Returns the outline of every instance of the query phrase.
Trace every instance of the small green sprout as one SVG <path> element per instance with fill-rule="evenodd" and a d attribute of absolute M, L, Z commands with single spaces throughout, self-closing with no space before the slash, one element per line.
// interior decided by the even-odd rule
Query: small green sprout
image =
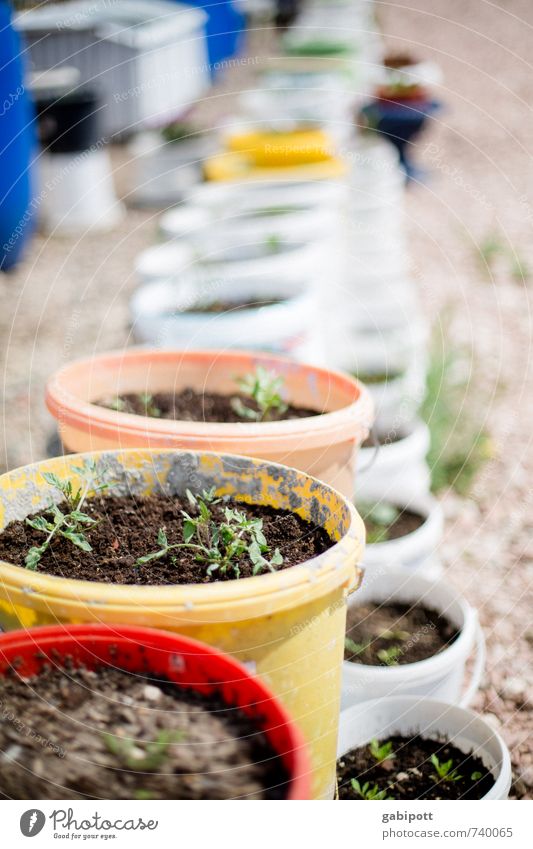
<path fill-rule="evenodd" d="M 393 758 L 394 754 L 392 750 L 392 741 L 387 741 L 381 744 L 374 737 L 370 742 L 369 747 L 371 755 L 377 763 L 382 763 Z"/>
<path fill-rule="evenodd" d="M 145 408 L 145 416 L 155 418 L 161 418 L 162 412 L 159 408 L 155 403 L 152 395 L 148 393 L 141 393 L 139 396 L 141 402 Z"/>
<path fill-rule="evenodd" d="M 380 791 L 377 783 L 371 786 L 369 782 L 366 782 L 361 786 L 360 782 L 356 779 L 351 779 L 351 784 L 353 789 L 362 799 L 369 800 L 385 800 L 392 799 L 392 797 L 387 796 L 387 791 L 385 790 Z"/>
<path fill-rule="evenodd" d="M 483 774 L 479 771 L 475 771 L 470 775 L 471 781 L 478 781 L 482 779 L 483 778 Z"/>
<path fill-rule="evenodd" d="M 143 743 L 137 742 L 131 739 L 123 738 L 107 733 L 103 734 L 104 743 L 108 749 L 126 768 L 141 772 L 155 772 L 161 767 L 170 753 L 170 746 L 183 742 L 184 734 L 180 731 L 162 730 L 153 742 Z"/>
<path fill-rule="evenodd" d="M 75 490 L 70 480 L 61 479 L 53 473 L 45 472 L 43 476 L 46 482 L 61 493 L 68 509 L 65 514 L 55 503 L 43 512 L 47 515 L 26 518 L 26 524 L 47 536 L 40 546 L 31 546 L 25 558 L 25 568 L 35 571 L 42 557 L 50 547 L 54 539 L 59 536 L 67 540 L 82 551 L 91 552 L 92 548 L 85 534 L 99 522 L 83 512 L 82 508 L 90 491 L 96 494 L 106 489 L 108 484 L 95 485 L 96 461 L 90 458 L 83 467 L 74 466 L 73 471 L 77 472 L 83 481 L 82 486 Z"/>
<path fill-rule="evenodd" d="M 389 534 L 389 529 L 399 517 L 401 511 L 392 504 L 385 502 L 371 503 L 361 502 L 357 504 L 358 511 L 364 519 L 366 529 L 367 543 L 374 544 L 387 541 Z"/>
<path fill-rule="evenodd" d="M 108 402 L 107 406 L 111 409 L 118 412 L 123 412 L 127 410 L 127 404 L 124 399 L 118 396 L 112 399 Z"/>
<path fill-rule="evenodd" d="M 384 664 L 388 666 L 393 666 L 398 665 L 398 659 L 402 653 L 402 649 L 397 646 L 392 646 L 387 649 L 381 649 L 377 651 L 376 655 L 378 659 Z"/>
<path fill-rule="evenodd" d="M 282 242 L 282 240 L 280 236 L 276 234 L 271 234 L 273 235 L 269 235 L 265 241 L 265 243 L 269 251 L 273 253 L 280 251 Z"/>
<path fill-rule="evenodd" d="M 278 376 L 259 365 L 254 372 L 236 380 L 238 386 L 241 393 L 255 402 L 256 408 L 249 407 L 239 398 L 233 398 L 231 402 L 232 409 L 242 418 L 257 421 L 266 421 L 273 410 L 282 415 L 288 408 L 280 393 L 284 381 L 283 377 Z"/>
<path fill-rule="evenodd" d="M 256 575 L 265 570 L 275 571 L 284 562 L 279 549 L 275 549 L 270 559 L 266 557 L 270 550 L 263 532 L 263 519 L 249 519 L 244 512 L 237 509 L 226 507 L 224 511 L 224 521 L 216 523 L 209 506 L 219 502 L 223 499 L 215 498 L 215 488 L 196 496 L 187 490 L 187 498 L 197 514 L 193 516 L 183 510 L 183 543 L 169 544 L 165 529 L 159 528 L 157 540 L 159 549 L 137 559 L 137 567 L 165 557 L 171 551 L 185 549 L 195 552 L 195 559 L 207 566 L 207 573 L 210 577 L 215 571 L 222 575 L 232 570 L 236 578 L 240 577 L 239 562 L 243 556 L 248 556 L 253 566 L 252 573 Z"/>
<path fill-rule="evenodd" d="M 439 781 L 448 782 L 455 782 L 460 780 L 462 776 L 458 774 L 457 769 L 453 769 L 453 760 L 451 759 L 445 762 L 440 762 L 436 754 L 432 754 L 430 759 L 437 773 L 430 776 L 439 783 Z"/>
<path fill-rule="evenodd" d="M 369 642 L 362 643 L 357 643 L 350 638 L 345 636 L 345 647 L 346 651 L 350 652 L 354 655 L 359 655 L 365 652 L 368 648 L 370 644 Z"/>
<path fill-rule="evenodd" d="M 398 629 L 396 630 L 387 630 L 380 633 L 378 637 L 379 639 L 400 641 L 400 642 L 404 642 L 410 638 L 410 633 L 403 630 Z"/>

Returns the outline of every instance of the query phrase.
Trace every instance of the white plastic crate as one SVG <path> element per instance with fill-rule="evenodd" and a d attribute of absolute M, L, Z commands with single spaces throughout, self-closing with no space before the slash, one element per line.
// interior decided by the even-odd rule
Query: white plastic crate
<path fill-rule="evenodd" d="M 16 25 L 23 34 L 28 47 L 32 70 L 37 71 L 63 66 L 73 66 L 80 71 L 80 84 L 91 86 L 99 92 L 102 101 L 101 127 L 103 135 L 129 134 L 145 126 L 155 126 L 167 123 L 176 118 L 204 93 L 209 84 L 209 72 L 205 33 L 205 13 L 200 9 L 164 0 L 122 0 L 118 3 L 107 0 L 73 0 L 66 3 L 52 3 L 21 14 L 16 19 Z"/>

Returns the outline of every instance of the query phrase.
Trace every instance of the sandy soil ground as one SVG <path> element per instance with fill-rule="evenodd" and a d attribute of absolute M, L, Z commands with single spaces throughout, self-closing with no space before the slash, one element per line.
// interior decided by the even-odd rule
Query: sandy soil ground
<path fill-rule="evenodd" d="M 533 12 L 530 1 L 397 0 L 376 4 L 389 47 L 398 50 L 408 48 L 441 64 L 445 79 L 438 93 L 446 108 L 433 119 L 431 131 L 417 143 L 415 156 L 429 171 L 428 181 L 408 191 L 407 217 L 413 266 L 428 312 L 435 317 L 451 305 L 448 332 L 471 349 L 477 367 L 471 376 L 474 393 L 483 400 L 480 416 L 493 437 L 493 457 L 481 473 L 468 500 L 447 493 L 443 498 L 447 521 L 444 554 L 448 578 L 478 607 L 488 643 L 488 670 L 474 705 L 500 730 L 512 750 L 515 775 L 514 798 L 533 798 L 533 671 L 531 659 L 533 623 L 532 456 L 530 449 L 532 409 L 531 337 L 531 291 L 527 263 L 533 268 L 533 175 L 530 140 L 533 133 L 533 77 L 530 64 Z M 49 373 L 72 358 L 123 345 L 128 341 L 127 301 L 136 284 L 131 263 L 137 251 L 154 240 L 156 215 L 132 209 L 114 234 L 61 240 L 37 237 L 24 263 L 11 276 L 0 276 L 0 321 L 3 397 L 0 467 L 11 468 L 43 457 L 54 426 L 43 405 L 43 385 Z M 240 68 L 203 108 L 216 120 L 228 107 L 227 92 L 247 84 L 250 68 Z M 117 182 L 126 193 L 130 166 L 126 150 L 113 150 Z M 497 247 L 487 252 L 488 241 Z"/>

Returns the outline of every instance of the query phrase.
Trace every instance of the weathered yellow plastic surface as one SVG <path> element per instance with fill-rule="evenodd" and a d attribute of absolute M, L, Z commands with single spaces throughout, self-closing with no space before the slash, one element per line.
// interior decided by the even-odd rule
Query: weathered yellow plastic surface
<path fill-rule="evenodd" d="M 148 493 L 163 485 L 178 493 L 188 487 L 197 491 L 215 484 L 219 494 L 235 495 L 242 500 L 290 509 L 323 526 L 337 543 L 323 555 L 291 569 L 246 579 L 202 585 L 158 587 L 107 585 L 48 576 L 0 561 L 0 624 L 6 629 L 54 623 L 98 622 L 138 624 L 178 631 L 213 645 L 252 665 L 284 702 L 306 735 L 312 754 L 314 798 L 334 798 L 335 762 L 346 610 L 346 594 L 357 585 L 359 571 L 355 568 L 361 557 L 364 541 L 364 524 L 353 508 L 340 494 L 307 475 L 282 466 L 248 458 L 161 450 L 134 450 L 69 456 L 39 463 L 0 476 L 0 527 L 47 506 L 56 493 L 41 478 L 45 470 L 78 481 L 71 467 L 81 465 L 84 457 L 91 456 L 98 459 L 98 475 L 116 486 L 116 492 Z"/>

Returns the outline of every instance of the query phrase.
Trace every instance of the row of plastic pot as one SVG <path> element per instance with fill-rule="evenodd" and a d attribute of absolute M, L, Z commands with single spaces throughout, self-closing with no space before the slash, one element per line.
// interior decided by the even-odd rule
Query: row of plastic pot
<path fill-rule="evenodd" d="M 270 747 L 268 759 L 282 758 L 283 798 L 333 798 L 337 755 L 390 734 L 415 733 L 451 742 L 466 756 L 472 751 L 494 780 L 485 798 L 503 798 L 510 789 L 509 756 L 499 736 L 480 718 L 463 709 L 475 691 L 483 668 L 483 645 L 474 611 L 443 582 L 433 583 L 413 573 L 367 571 L 367 582 L 357 593 L 364 536 L 363 523 L 350 502 L 325 484 L 287 467 L 243 457 L 159 450 L 70 455 L 11 472 L 0 478 L 1 528 L 50 508 L 50 481 L 70 481 L 74 493 L 83 482 L 83 467 L 91 462 L 96 481 L 112 481 L 115 497 L 163 492 L 180 495 L 190 486 L 276 509 L 287 509 L 324 528 L 333 544 L 327 551 L 296 566 L 252 577 L 204 583 L 163 586 L 123 585 L 47 574 L 5 562 L 0 563 L 0 623 L 4 629 L 30 627 L 30 632 L 8 634 L 0 638 L 1 673 L 7 675 L 17 657 L 17 678 L 34 677 L 45 664 L 59 667 L 68 654 L 67 678 L 77 665 L 119 668 L 144 676 L 151 700 L 155 684 L 162 680 L 219 697 L 230 710 L 242 709 Z M 349 609 L 369 601 L 423 601 L 451 619 L 459 634 L 454 642 L 434 657 L 401 667 L 373 667 L 343 662 L 347 596 Z M 478 654 L 470 687 L 462 694 L 465 664 L 477 640 Z M 47 780 L 40 778 L 41 787 L 30 784 L 34 797 L 48 798 Z M 123 731 L 113 728 L 121 748 L 111 750 L 124 756 Z M 66 632 L 51 627 L 33 631 L 33 627 L 61 623 L 68 626 Z M 178 632 L 180 636 L 142 630 L 145 626 Z M 342 671 L 342 704 L 338 748 L 337 744 Z M 51 737 L 62 750 L 59 726 Z M 364 701 L 369 693 L 380 696 L 375 704 Z M 35 678 L 29 678 L 29 686 L 40 692 Z M 129 754 L 127 764 L 132 771 L 136 760 Z M 457 708 L 445 704 L 462 700 Z M 427 698 L 439 695 L 445 703 Z M 232 654 L 244 667 L 227 658 Z"/>

